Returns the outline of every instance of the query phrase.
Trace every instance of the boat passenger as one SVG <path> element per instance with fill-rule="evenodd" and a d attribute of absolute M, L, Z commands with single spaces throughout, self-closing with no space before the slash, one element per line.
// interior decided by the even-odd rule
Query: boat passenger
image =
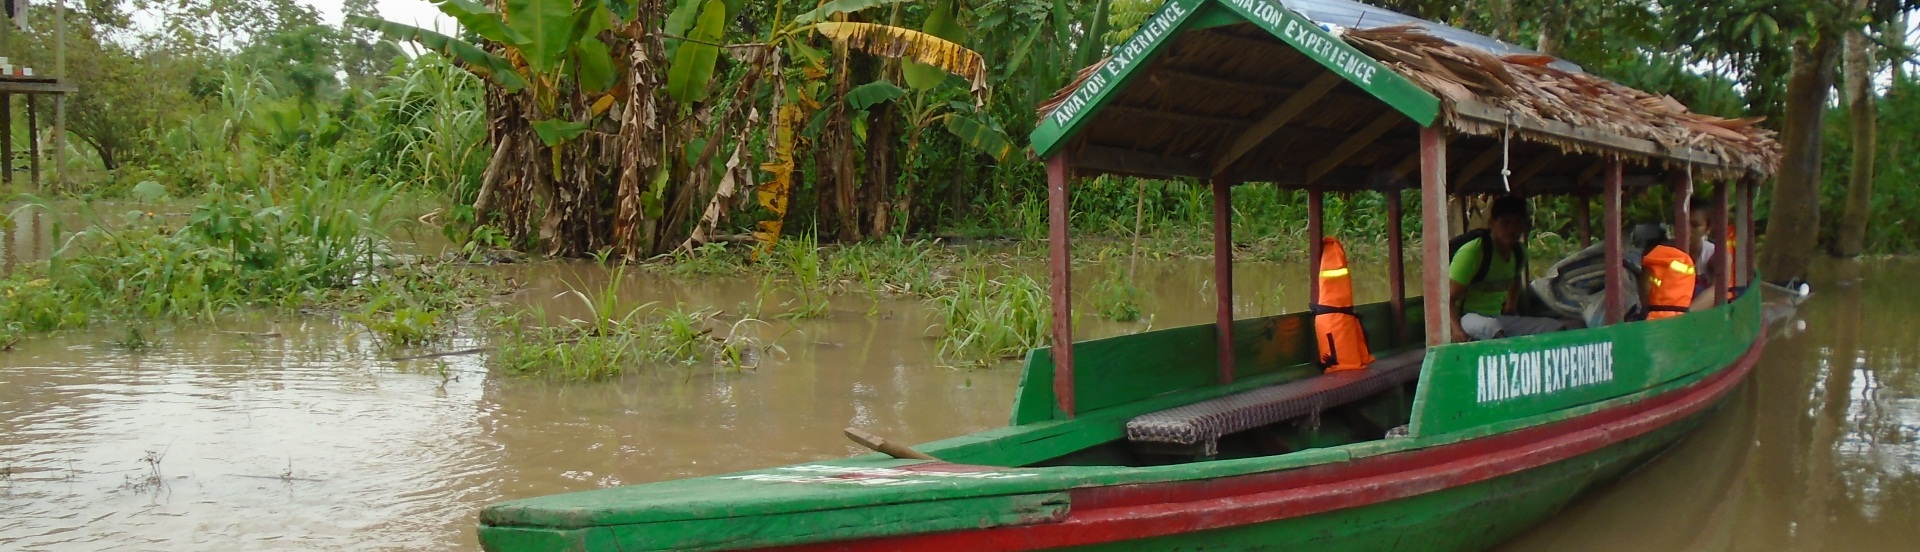
<path fill-rule="evenodd" d="M 1694 301 L 1697 270 L 1692 257 L 1677 247 L 1673 247 L 1664 229 L 1659 224 L 1641 224 L 1634 229 L 1630 239 L 1636 247 L 1645 252 L 1641 262 L 1640 292 L 1648 320 L 1657 320 L 1681 315 L 1690 310 Z"/>
<path fill-rule="evenodd" d="M 1693 197 L 1689 203 L 1690 247 L 1686 250 L 1693 255 L 1697 269 L 1695 281 L 1694 298 L 1688 310 L 1697 311 L 1713 307 L 1713 296 L 1707 292 L 1717 281 L 1712 271 L 1716 268 L 1713 261 L 1716 250 L 1716 244 L 1708 239 L 1710 224 L 1710 210 L 1716 206 L 1705 197 Z"/>
<path fill-rule="evenodd" d="M 1529 220 L 1526 202 L 1519 197 L 1503 196 L 1492 202 L 1488 231 L 1459 246 L 1452 256 L 1449 271 L 1454 317 L 1451 330 L 1454 342 L 1523 336 L 1568 329 L 1565 322 L 1551 318 L 1518 316 L 1517 312 L 1524 257 L 1524 239 Z"/>

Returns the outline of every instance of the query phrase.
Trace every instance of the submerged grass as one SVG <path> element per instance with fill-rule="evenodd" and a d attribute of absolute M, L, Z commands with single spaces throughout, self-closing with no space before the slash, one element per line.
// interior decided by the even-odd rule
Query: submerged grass
<path fill-rule="evenodd" d="M 625 278 L 625 267 L 616 268 L 606 287 L 589 292 L 576 289 L 561 294 L 581 300 L 590 317 L 551 323 L 543 308 L 533 307 L 516 312 L 495 323 L 501 327 L 494 340 L 498 350 L 487 359 L 490 365 L 509 374 L 573 381 L 598 381 L 639 372 L 651 366 L 695 364 L 704 360 L 729 369 L 754 368 L 760 356 L 779 347 L 763 343 L 746 328 L 759 321 L 748 318 L 727 324 L 719 320 L 719 312 L 711 309 L 657 308 L 654 303 L 630 304 L 619 299 L 618 286 Z"/>
<path fill-rule="evenodd" d="M 1095 284 L 1091 292 L 1091 302 L 1097 315 L 1102 318 L 1118 322 L 1132 322 L 1140 320 L 1143 313 L 1140 303 L 1144 300 L 1145 294 L 1120 272 L 1116 271 Z"/>
<path fill-rule="evenodd" d="M 184 219 L 135 210 L 114 217 L 102 216 L 90 204 L 80 207 L 87 226 L 67 236 L 56 226 L 56 248 L 49 260 L 30 264 L 0 282 L 0 339 L 84 327 L 106 320 L 128 321 L 205 320 L 241 309 L 360 309 L 355 319 L 391 340 L 410 344 L 432 336 L 443 311 L 476 303 L 495 289 L 492 278 L 435 264 L 410 263 L 393 254 L 388 233 L 394 228 L 384 212 L 394 192 L 316 180 L 297 185 L 269 186 L 246 193 L 214 186 L 194 204 Z M 51 209 L 43 201 L 24 208 Z"/>
<path fill-rule="evenodd" d="M 1017 273 L 1009 273 L 990 278 L 985 271 L 973 271 L 957 279 L 947 292 L 932 298 L 945 330 L 938 347 L 938 353 L 944 361 L 956 364 L 983 364 L 1024 353 L 1045 343 L 1052 320 L 1050 301 L 1045 287 L 1031 277 Z"/>

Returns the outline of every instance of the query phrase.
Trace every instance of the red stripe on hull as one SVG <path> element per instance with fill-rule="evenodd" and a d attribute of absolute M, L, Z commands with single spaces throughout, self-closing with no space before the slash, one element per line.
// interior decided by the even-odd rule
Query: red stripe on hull
<path fill-rule="evenodd" d="M 1660 396 L 1553 424 L 1431 448 L 1369 457 L 1343 463 L 1207 480 L 1153 483 L 1072 489 L 1072 513 L 1063 522 L 795 546 L 770 549 L 788 552 L 912 550 L 1018 551 L 1107 543 L 1261 523 L 1374 504 L 1481 482 L 1581 456 L 1650 432 L 1703 411 L 1723 397 L 1751 371 L 1765 340 L 1763 336 L 1734 365 L 1707 379 Z"/>

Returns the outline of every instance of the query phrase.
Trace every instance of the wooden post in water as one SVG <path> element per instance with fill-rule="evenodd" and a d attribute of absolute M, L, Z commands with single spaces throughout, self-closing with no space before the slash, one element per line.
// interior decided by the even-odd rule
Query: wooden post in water
<path fill-rule="evenodd" d="M 38 136 L 37 108 L 36 95 L 26 95 L 26 102 L 29 131 L 28 139 L 29 143 L 29 157 L 30 177 L 36 192 L 43 190 L 44 186 L 41 180 L 41 151 Z"/>
<path fill-rule="evenodd" d="M 57 190 L 67 190 L 67 169 L 65 162 L 66 139 L 65 134 L 65 92 L 54 93 L 54 117 L 52 137 Z M 55 2 L 55 59 L 54 76 L 57 83 L 63 84 L 67 82 L 65 37 L 67 24 L 65 2 Z"/>
<path fill-rule="evenodd" d="M 1390 185 L 1389 189 L 1384 192 L 1387 200 L 1388 218 L 1387 225 L 1389 253 L 1390 303 L 1394 332 L 1394 344 L 1403 345 L 1407 344 L 1406 328 L 1407 322 L 1405 309 L 1404 252 L 1404 235 L 1401 219 L 1403 215 L 1402 190 L 1396 185 Z"/>
<path fill-rule="evenodd" d="M 0 129 L 5 130 L 0 132 L 0 163 L 4 163 L 4 167 L 0 169 L 0 183 L 6 184 L 11 192 L 14 174 L 12 162 L 14 151 L 12 135 L 12 94 L 0 94 Z"/>
<path fill-rule="evenodd" d="M 1223 178 L 1216 177 L 1212 179 L 1213 201 L 1214 249 L 1216 297 L 1216 322 L 1218 365 L 1217 381 L 1221 384 L 1231 383 L 1234 379 L 1236 365 L 1233 344 L 1233 293 L 1231 207 L 1231 182 Z"/>
<path fill-rule="evenodd" d="M 1605 321 L 1607 325 L 1618 324 L 1624 320 L 1625 312 L 1623 289 L 1625 284 L 1623 240 L 1621 224 L 1621 199 L 1623 175 L 1623 168 L 1620 160 L 1610 160 L 1605 170 L 1605 187 L 1603 197 L 1603 224 L 1605 255 L 1605 289 L 1604 293 Z"/>
<path fill-rule="evenodd" d="M 1690 256 L 1697 255 L 1698 251 L 1692 250 L 1690 220 L 1690 202 L 1694 193 L 1694 184 L 1690 169 L 1682 173 L 1673 173 L 1674 187 L 1674 217 L 1672 225 L 1674 229 L 1674 242 Z M 1706 260 L 1696 258 L 1695 263 L 1705 264 Z"/>
<path fill-rule="evenodd" d="M 1715 280 L 1711 289 L 1715 297 L 1714 304 L 1721 305 L 1727 301 L 1727 291 L 1731 285 L 1730 273 L 1732 268 L 1729 258 L 1729 245 L 1726 238 L 1726 231 L 1728 223 L 1728 207 L 1730 200 L 1730 187 L 1735 184 L 1731 181 L 1721 181 L 1715 185 L 1716 204 L 1711 213 L 1707 238 L 1716 245 L 1714 258 L 1699 262 L 1710 262 Z"/>
<path fill-rule="evenodd" d="M 1446 145 L 1439 128 L 1428 127 L 1420 129 L 1423 253 L 1423 284 L 1426 339 L 1429 346 L 1445 345 L 1451 341 L 1450 283 L 1447 276 L 1449 262 L 1447 242 L 1449 236 L 1445 174 L 1446 168 Z"/>
<path fill-rule="evenodd" d="M 1054 368 L 1054 390 L 1058 408 L 1070 419 L 1074 414 L 1074 370 L 1071 322 L 1070 291 L 1069 213 L 1068 208 L 1070 175 L 1065 152 L 1048 159 L 1047 166 L 1049 200 L 1050 268 L 1053 315 L 1052 326 L 1054 342 L 1052 349 Z"/>
<path fill-rule="evenodd" d="M 1324 192 L 1316 188 L 1308 190 L 1308 221 L 1307 225 L 1308 241 L 1309 294 L 1308 306 L 1316 305 L 1320 296 L 1320 273 L 1322 265 L 1321 258 L 1324 251 Z"/>

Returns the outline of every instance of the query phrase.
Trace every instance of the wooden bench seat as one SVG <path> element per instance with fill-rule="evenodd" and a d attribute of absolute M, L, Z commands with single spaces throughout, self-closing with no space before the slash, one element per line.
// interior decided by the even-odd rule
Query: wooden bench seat
<path fill-rule="evenodd" d="M 1416 349 L 1390 357 L 1378 359 L 1364 369 L 1333 372 L 1283 384 L 1259 388 L 1179 407 L 1138 416 L 1126 422 L 1125 433 L 1130 442 L 1162 450 L 1188 450 L 1199 456 L 1212 457 L 1218 453 L 1218 441 L 1222 436 L 1299 417 L 1316 414 L 1329 408 L 1361 399 L 1413 380 L 1419 375 L 1425 349 Z"/>

